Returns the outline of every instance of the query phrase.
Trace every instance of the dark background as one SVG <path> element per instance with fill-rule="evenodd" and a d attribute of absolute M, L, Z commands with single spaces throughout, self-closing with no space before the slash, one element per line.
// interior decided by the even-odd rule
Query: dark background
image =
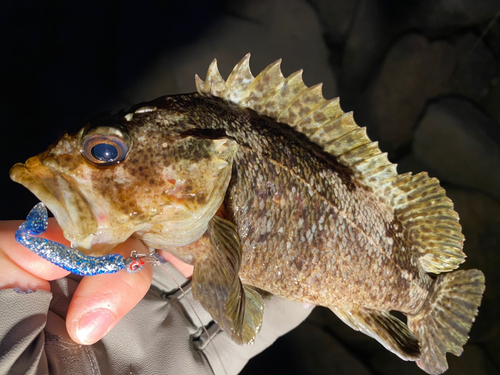
<path fill-rule="evenodd" d="M 227 77 L 232 66 L 248 52 L 252 52 L 251 67 L 255 75 L 269 63 L 282 56 L 285 76 L 302 67 L 307 85 L 323 81 L 325 97 L 340 96 L 344 111 L 354 110 L 355 118 L 399 166 L 400 172 L 425 170 L 440 179 L 459 212 L 466 237 L 465 251 L 469 257 L 463 268 L 480 268 L 486 273 L 487 287 L 480 313 L 462 358 L 449 357 L 450 374 L 500 374 L 500 309 L 499 305 L 500 265 L 500 97 L 499 72 L 500 46 L 500 0 L 429 0 L 413 1 L 353 0 L 141 1 L 24 1 L 0 2 L 0 161 L 0 219 L 22 219 L 37 201 L 26 189 L 10 181 L 8 171 L 13 164 L 45 150 L 62 132 L 79 129 L 90 115 L 107 110 L 116 110 L 163 95 L 194 91 L 194 73 L 203 77 L 211 60 L 217 56 L 222 76 Z M 329 310 L 317 308 L 308 320 L 250 363 L 243 373 L 334 374 L 421 374 L 414 364 L 401 361 L 372 340 L 347 328 Z"/>

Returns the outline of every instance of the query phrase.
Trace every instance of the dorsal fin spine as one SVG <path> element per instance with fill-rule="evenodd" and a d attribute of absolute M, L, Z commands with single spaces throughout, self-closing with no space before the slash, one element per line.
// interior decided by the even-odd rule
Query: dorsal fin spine
<path fill-rule="evenodd" d="M 387 153 L 380 153 L 379 155 L 371 156 L 352 165 L 352 167 L 363 174 L 367 174 L 371 171 L 384 167 L 390 164 L 387 158 Z"/>
<path fill-rule="evenodd" d="M 205 84 L 203 80 L 197 75 L 199 74 L 195 74 L 195 80 L 196 90 L 199 92 L 204 92 L 204 84 Z"/>
<path fill-rule="evenodd" d="M 264 69 L 247 88 L 243 95 L 242 95 L 240 104 L 246 108 L 259 108 L 268 101 L 270 97 L 275 91 L 280 89 L 283 84 L 284 78 L 280 70 L 281 58 Z M 259 112 L 261 111 L 254 109 Z"/>
<path fill-rule="evenodd" d="M 382 154 L 378 146 L 378 142 L 371 142 L 358 147 L 353 149 L 339 157 L 339 160 L 344 160 L 348 161 L 354 165 L 355 165 L 362 161 L 367 157 L 372 157 Z"/>
<path fill-rule="evenodd" d="M 271 95 L 269 97 L 264 104 L 263 110 L 265 115 L 277 119 L 282 112 L 289 104 L 293 100 L 300 94 L 300 92 L 307 88 L 303 82 L 302 77 L 302 69 L 293 73 L 288 77 L 284 79 L 283 85 L 281 85 L 279 91 L 278 89 Z"/>
<path fill-rule="evenodd" d="M 247 54 L 235 67 L 232 71 L 225 84 L 225 88 L 222 92 L 222 97 L 227 100 L 238 103 L 243 95 L 246 90 L 254 80 L 254 78 L 250 70 L 249 63 L 250 54 Z"/>
<path fill-rule="evenodd" d="M 317 103 L 319 102 L 312 100 L 312 106 L 309 98 L 318 96 L 318 94 L 321 96 L 322 83 L 315 85 L 310 87 L 305 90 L 293 100 L 290 103 L 281 113 L 278 117 L 277 121 L 285 123 L 294 126 L 299 123 L 302 119 L 315 110 L 315 109 L 324 105 L 326 101 Z"/>
<path fill-rule="evenodd" d="M 308 114 L 301 119 L 299 123 L 296 124 L 296 129 L 309 137 L 313 131 L 319 127 L 324 127 L 327 123 L 331 123 L 346 114 L 340 109 L 339 99 L 336 98 L 326 101 L 318 106 Z"/>
<path fill-rule="evenodd" d="M 381 183 L 378 181 L 388 180 L 394 176 L 397 172 L 396 169 L 396 165 L 392 164 L 384 166 L 374 169 L 364 174 L 364 177 L 367 181 L 372 182 L 372 186 L 375 182 L 377 184 Z M 375 187 L 374 191 L 379 191 L 379 189 Z"/>
<path fill-rule="evenodd" d="M 215 58 L 210 65 L 207 72 L 207 77 L 203 86 L 203 94 L 209 94 L 220 97 L 221 94 L 225 86 L 225 82 L 221 76 L 218 69 L 217 65 L 217 61 Z"/>
<path fill-rule="evenodd" d="M 330 123 L 326 123 L 314 132 L 311 131 L 311 135 L 309 136 L 311 139 L 315 139 L 316 143 L 325 143 L 321 146 L 323 146 L 328 153 L 329 151 L 329 143 L 345 135 L 346 134 L 359 128 L 354 121 L 352 112 L 348 112 L 337 118 Z"/>

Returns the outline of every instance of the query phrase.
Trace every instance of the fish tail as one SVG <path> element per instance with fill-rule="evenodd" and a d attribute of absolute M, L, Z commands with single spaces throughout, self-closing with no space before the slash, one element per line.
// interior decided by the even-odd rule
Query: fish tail
<path fill-rule="evenodd" d="M 408 317 L 409 328 L 415 334 L 419 341 L 422 355 L 416 362 L 419 367 L 430 374 L 441 374 L 448 369 L 446 357 L 447 351 L 459 357 L 463 351 L 463 346 L 469 338 L 468 334 L 477 313 L 485 286 L 485 279 L 482 271 L 474 270 L 461 270 L 444 274 L 438 276 L 433 285 L 428 297 L 419 313 Z"/>

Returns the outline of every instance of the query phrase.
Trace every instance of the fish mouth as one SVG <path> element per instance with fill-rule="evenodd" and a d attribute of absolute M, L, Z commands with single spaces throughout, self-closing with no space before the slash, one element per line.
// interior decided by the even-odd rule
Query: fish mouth
<path fill-rule="evenodd" d="M 93 238 L 98 229 L 98 224 L 91 211 L 88 203 L 80 193 L 75 181 L 70 177 L 56 171 L 43 164 L 38 156 L 34 156 L 27 160 L 25 164 L 18 163 L 13 166 L 10 171 L 10 176 L 12 180 L 24 186 L 28 189 L 39 199 L 43 202 L 54 215 L 62 229 L 65 237 L 71 242 L 73 246 L 82 252 L 87 254 L 94 253 L 91 249 Z"/>

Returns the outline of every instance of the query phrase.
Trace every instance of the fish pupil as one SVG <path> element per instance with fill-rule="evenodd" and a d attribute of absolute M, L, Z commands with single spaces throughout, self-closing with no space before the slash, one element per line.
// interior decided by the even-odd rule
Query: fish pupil
<path fill-rule="evenodd" d="M 110 144 L 106 143 L 102 143 L 94 146 L 91 151 L 92 156 L 96 159 L 103 162 L 113 162 L 118 156 L 118 151 L 116 147 Z"/>

